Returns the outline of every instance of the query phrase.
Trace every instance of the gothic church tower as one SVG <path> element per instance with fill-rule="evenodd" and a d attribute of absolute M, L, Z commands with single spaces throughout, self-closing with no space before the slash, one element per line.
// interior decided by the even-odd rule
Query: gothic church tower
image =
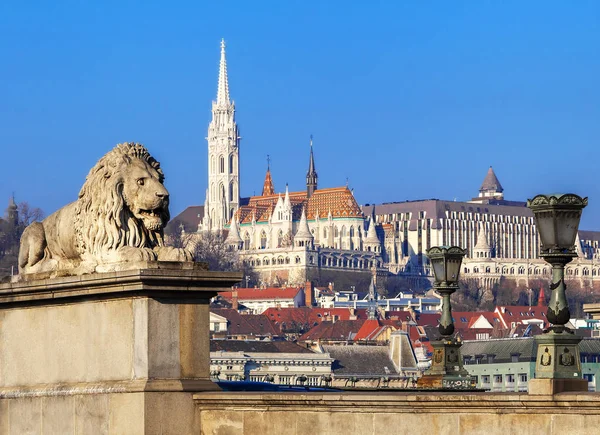
<path fill-rule="evenodd" d="M 221 230 L 229 222 L 239 205 L 239 143 L 240 139 L 238 128 L 235 122 L 235 107 L 234 102 L 230 100 L 228 82 L 224 40 L 222 40 L 218 85 L 217 98 L 212 105 L 212 120 L 209 125 L 207 138 L 208 144 L 208 185 L 205 203 L 203 223 L 203 230 Z"/>

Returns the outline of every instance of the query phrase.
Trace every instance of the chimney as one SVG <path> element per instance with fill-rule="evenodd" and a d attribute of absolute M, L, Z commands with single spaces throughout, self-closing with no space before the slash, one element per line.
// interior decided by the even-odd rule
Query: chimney
<path fill-rule="evenodd" d="M 232 294 L 232 309 L 236 310 L 236 312 L 239 308 L 238 299 L 238 293 L 237 291 L 233 291 Z"/>
<path fill-rule="evenodd" d="M 314 292 L 312 282 L 310 281 L 306 281 L 305 286 L 304 292 L 305 294 L 305 306 L 310 307 L 314 306 L 313 305 L 313 296 Z"/>

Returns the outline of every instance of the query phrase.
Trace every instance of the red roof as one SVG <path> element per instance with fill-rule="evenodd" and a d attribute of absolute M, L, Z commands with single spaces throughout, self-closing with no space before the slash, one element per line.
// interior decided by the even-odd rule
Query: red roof
<path fill-rule="evenodd" d="M 239 301 L 257 300 L 270 299 L 268 300 L 294 299 L 299 293 L 304 291 L 304 287 L 288 287 L 286 288 L 240 288 L 236 289 Z M 233 298 L 233 291 L 229 291 L 225 292 L 220 292 L 219 295 L 230 300 Z"/>
<path fill-rule="evenodd" d="M 241 335 L 264 336 L 277 336 L 281 334 L 278 331 L 268 317 L 264 316 L 264 314 L 254 315 L 242 315 L 238 313 L 238 311 L 231 309 L 211 309 L 210 311 L 227 319 L 228 323 L 227 335 Z"/>
<path fill-rule="evenodd" d="M 502 322 L 504 327 L 509 328 L 511 327 L 512 323 L 524 323 L 524 321 L 530 321 L 535 319 L 542 320 L 545 324 L 547 323 L 546 314 L 547 308 L 538 306 L 497 306 L 494 312 L 500 319 Z"/>
<path fill-rule="evenodd" d="M 349 320 L 354 316 L 358 319 L 367 319 L 366 309 L 338 308 L 325 308 L 309 307 L 287 308 L 275 308 L 271 307 L 264 311 L 263 315 L 267 316 L 272 322 L 291 324 L 291 323 L 312 325 L 329 320 Z"/>
<path fill-rule="evenodd" d="M 341 320 L 334 322 L 328 321 L 324 321 L 320 323 L 301 336 L 297 341 L 311 341 L 315 340 L 330 341 L 343 341 L 350 340 L 354 334 L 358 332 L 365 320 L 363 319 L 359 319 L 357 320 Z"/>

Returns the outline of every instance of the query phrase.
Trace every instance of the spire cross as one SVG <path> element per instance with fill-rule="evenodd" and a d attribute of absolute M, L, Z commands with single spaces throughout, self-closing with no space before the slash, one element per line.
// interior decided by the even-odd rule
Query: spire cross
<path fill-rule="evenodd" d="M 267 154 L 267 158 L 268 170 L 270 170 L 270 156 L 271 155 Z"/>
<path fill-rule="evenodd" d="M 311 133 L 310 138 L 310 145 L 312 148 L 313 142 L 313 136 Z"/>

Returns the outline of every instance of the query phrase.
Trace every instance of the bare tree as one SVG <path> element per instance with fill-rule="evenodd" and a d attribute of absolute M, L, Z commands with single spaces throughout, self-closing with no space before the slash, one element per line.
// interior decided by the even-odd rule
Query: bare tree
<path fill-rule="evenodd" d="M 167 235 L 166 241 L 169 246 L 190 249 L 193 253 L 196 261 L 208 263 L 209 270 L 216 271 L 238 271 L 243 273 L 243 285 L 253 286 L 259 283 L 258 276 L 250 265 L 246 262 L 242 261 L 238 251 L 228 246 L 225 242 L 225 237 L 222 233 L 207 231 L 200 233 L 187 233 L 183 231 L 183 227 L 179 225 L 170 225 L 171 230 Z"/>
<path fill-rule="evenodd" d="M 21 202 L 18 206 L 19 222 L 24 228 L 35 221 L 40 221 L 44 218 L 44 214 L 41 209 L 36 207 L 32 207 L 26 202 Z"/>

